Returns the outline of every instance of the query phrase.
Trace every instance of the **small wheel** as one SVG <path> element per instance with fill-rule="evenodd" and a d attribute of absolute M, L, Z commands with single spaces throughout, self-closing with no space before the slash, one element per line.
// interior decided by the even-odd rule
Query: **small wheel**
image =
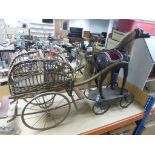
<path fill-rule="evenodd" d="M 110 104 L 108 102 L 104 101 L 105 102 L 96 102 L 93 106 L 93 111 L 96 115 L 100 115 L 105 113 L 106 112 L 107 112 L 110 107 Z"/>
<path fill-rule="evenodd" d="M 87 99 L 94 101 L 96 101 L 96 98 L 98 94 L 98 91 L 95 89 L 89 88 L 91 89 L 88 89 L 84 90 L 84 94 Z"/>
<path fill-rule="evenodd" d="M 43 93 L 38 95 L 31 99 L 28 103 L 24 108 L 22 112 L 21 118 L 24 125 L 31 129 L 38 130 L 46 130 L 57 126 L 65 120 L 69 113 L 71 108 L 70 102 L 66 96 L 62 94 L 54 92 L 46 92 L 48 93 Z"/>
<path fill-rule="evenodd" d="M 125 98 L 121 98 L 120 102 L 120 106 L 123 108 L 127 108 L 134 100 L 134 98 L 133 94 L 129 94 L 125 96 L 123 97 Z"/>

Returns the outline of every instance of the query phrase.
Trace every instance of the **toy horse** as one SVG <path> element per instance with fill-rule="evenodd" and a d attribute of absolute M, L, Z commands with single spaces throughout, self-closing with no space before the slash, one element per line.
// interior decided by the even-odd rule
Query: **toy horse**
<path fill-rule="evenodd" d="M 123 38 L 121 42 L 113 49 L 109 50 L 102 50 L 96 53 L 94 52 L 89 53 L 85 55 L 86 59 L 85 74 L 87 78 L 91 77 L 94 73 L 96 74 L 105 68 L 109 65 L 117 61 L 124 61 L 129 62 L 128 50 L 129 46 L 135 39 L 140 38 L 147 38 L 151 36 L 147 33 L 144 33 L 144 31 L 140 29 L 135 29 L 135 30 L 131 32 Z M 102 93 L 102 84 L 105 79 L 107 75 L 107 72 L 106 74 L 102 74 L 100 78 L 99 79 L 95 79 L 95 81 L 97 88 L 98 88 L 101 99 L 104 99 L 104 97 Z M 123 81 L 120 94 L 123 94 L 123 92 L 128 74 L 128 65 L 124 68 L 124 74 Z M 112 77 L 111 78 L 111 88 L 114 89 L 114 79 L 113 81 L 114 74 L 118 75 L 119 71 L 122 66 L 120 66 L 114 69 L 109 71 L 113 72 L 111 73 Z"/>

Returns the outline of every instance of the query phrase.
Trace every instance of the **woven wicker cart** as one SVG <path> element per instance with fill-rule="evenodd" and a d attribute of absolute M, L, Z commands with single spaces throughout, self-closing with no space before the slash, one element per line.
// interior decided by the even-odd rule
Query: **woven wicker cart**
<path fill-rule="evenodd" d="M 20 115 L 23 123 L 29 128 L 37 130 L 44 130 L 52 128 L 57 126 L 65 120 L 69 113 L 71 108 L 71 103 L 73 103 L 76 109 L 78 109 L 75 101 L 73 97 L 72 92 L 73 91 L 80 86 L 88 83 L 93 80 L 97 78 L 102 74 L 106 74 L 111 69 L 117 66 L 123 66 L 127 65 L 126 62 L 117 62 L 109 66 L 103 70 L 99 73 L 88 79 L 79 83 L 75 83 L 76 81 L 76 72 L 80 70 L 84 67 L 80 67 L 74 71 L 69 64 L 63 61 L 57 60 L 52 60 L 41 58 L 43 59 L 36 59 L 32 58 L 34 59 L 30 59 L 22 61 L 15 61 L 11 64 L 8 81 L 11 97 L 9 98 L 13 99 L 13 102 L 16 103 L 15 114 L 13 118 L 10 121 L 14 119 L 15 117 Z M 18 110 L 18 99 L 26 99 L 27 102 L 23 109 L 21 114 L 18 114 L 17 110 Z M 99 107 L 103 114 L 107 109 L 103 109 L 103 107 Z M 67 92 L 67 93 L 71 100 L 65 95 L 61 92 Z M 77 95 L 80 99 L 83 97 Z"/>
<path fill-rule="evenodd" d="M 38 60 L 32 59 L 34 60 L 28 60 L 23 62 L 19 62 L 13 65 L 11 68 L 9 75 L 9 82 L 8 80 L 11 97 L 14 101 L 21 99 L 23 99 L 32 98 L 24 108 L 22 114 L 22 120 L 25 125 L 30 128 L 35 129 L 41 130 L 48 129 L 52 127 L 56 126 L 62 122 L 67 116 L 70 110 L 70 102 L 67 98 L 67 97 L 62 94 L 58 93 L 54 93 L 64 90 L 66 90 L 69 95 L 71 96 L 71 94 L 73 86 L 74 79 L 73 70 L 67 63 L 55 60 L 37 59 Z M 27 123 L 28 118 L 27 117 L 33 118 L 31 120 L 40 116 L 40 115 L 44 116 L 46 120 L 44 123 L 46 122 L 43 127 L 35 127 L 35 125 L 30 125 L 28 121 Z M 56 117 L 60 116 L 59 117 L 56 122 L 47 123 L 47 121 L 50 117 L 50 113 L 53 109 L 57 114 L 54 116 Z M 40 95 L 34 96 L 37 94 L 42 94 Z M 61 110 L 63 106 L 64 107 L 63 110 Z M 51 91 L 55 91 L 56 92 L 51 92 Z M 52 117 L 54 117 L 53 114 Z M 42 93 L 45 92 L 47 93 Z M 34 111 L 35 108 L 35 113 Z"/>

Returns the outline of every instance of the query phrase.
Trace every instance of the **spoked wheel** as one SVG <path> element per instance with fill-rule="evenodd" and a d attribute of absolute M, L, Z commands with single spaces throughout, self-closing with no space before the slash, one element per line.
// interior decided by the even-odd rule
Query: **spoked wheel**
<path fill-rule="evenodd" d="M 106 112 L 107 112 L 110 107 L 110 104 L 106 101 L 102 101 L 104 102 L 96 102 L 93 106 L 93 111 L 96 115 L 100 115 L 105 113 Z"/>
<path fill-rule="evenodd" d="M 23 100 L 26 102 L 28 102 L 28 99 L 24 98 Z"/>
<path fill-rule="evenodd" d="M 134 100 L 134 98 L 133 94 L 129 94 L 125 96 L 123 97 L 125 98 L 121 98 L 120 102 L 120 106 L 123 108 L 127 108 Z"/>
<path fill-rule="evenodd" d="M 46 130 L 57 126 L 65 120 L 69 113 L 71 108 L 70 102 L 66 96 L 62 94 L 54 92 L 49 92 L 47 93 L 43 93 L 36 96 L 29 101 L 27 105 L 23 109 L 21 118 L 24 125 L 31 129 L 38 130 Z"/>
<path fill-rule="evenodd" d="M 52 100 L 50 98 L 46 99 L 46 104 L 44 104 L 44 100 L 41 100 L 37 98 L 35 99 L 36 100 L 30 101 L 34 98 L 34 96 L 31 98 L 27 98 L 23 99 L 26 103 L 27 101 L 27 103 L 31 101 L 31 105 L 32 104 L 36 105 L 37 103 L 38 105 L 38 106 L 42 108 L 45 107 L 45 108 L 50 106 L 52 103 L 50 101 Z"/>
<path fill-rule="evenodd" d="M 24 98 L 23 100 L 28 103 L 31 99 L 32 98 Z M 33 97 L 34 97 L 34 96 L 33 95 Z"/>

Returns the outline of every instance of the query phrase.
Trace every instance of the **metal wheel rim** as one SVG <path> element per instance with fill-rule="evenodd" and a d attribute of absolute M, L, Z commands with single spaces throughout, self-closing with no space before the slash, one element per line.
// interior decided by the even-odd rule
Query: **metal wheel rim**
<path fill-rule="evenodd" d="M 104 107 L 103 106 L 102 104 L 102 108 L 104 108 L 105 106 L 105 108 L 106 109 L 101 109 L 101 106 L 97 103 L 96 102 L 93 106 L 93 111 L 96 115 L 100 115 L 105 113 L 106 112 L 107 112 L 110 107 L 110 104 L 106 103 L 108 104 L 104 104 Z M 101 112 L 100 113 L 95 110 L 95 108 L 99 108 L 101 110 L 103 111 Z"/>
<path fill-rule="evenodd" d="M 120 106 L 123 108 L 127 108 L 132 102 L 133 104 L 134 98 L 133 94 L 130 94 L 128 95 L 123 98 L 121 98 L 120 102 Z M 131 101 L 129 98 L 127 97 L 131 97 Z M 123 99 L 125 102 L 126 103 L 123 103 Z"/>
<path fill-rule="evenodd" d="M 53 128 L 57 126 L 65 120 L 69 113 L 71 108 L 70 102 L 66 96 L 62 94 L 54 92 L 50 92 L 46 93 L 43 93 L 38 95 L 33 98 L 32 98 L 31 102 L 30 100 L 23 109 L 21 117 L 23 124 L 29 128 L 35 130 L 45 130 Z M 36 112 L 33 112 L 25 113 L 26 109 L 28 109 L 29 105 L 31 106 L 32 105 L 34 106 L 34 105 L 35 104 L 31 104 L 31 103 L 33 100 L 37 98 L 42 96 L 45 95 L 43 96 L 48 95 L 54 95 L 58 96 L 58 95 L 62 97 L 66 102 L 67 103 L 63 106 L 61 106 L 53 108 L 52 107 L 49 109 L 50 113 L 55 112 L 56 112 L 56 110 L 63 107 L 67 107 L 67 111 L 66 111 L 64 116 L 58 121 L 54 120 L 53 116 L 51 116 L 53 114 L 50 114 L 51 119 L 50 122 L 48 119 L 48 123 L 52 124 L 54 125 L 50 125 L 47 127 L 45 127 L 45 125 L 47 121 L 48 118 L 46 118 L 46 122 L 44 122 L 44 127 L 34 127 L 34 124 L 36 123 L 37 124 L 38 122 L 37 121 L 41 121 L 39 119 L 42 119 L 44 117 L 49 117 L 47 116 L 49 112 L 47 114 L 47 109 L 45 108 L 41 108 L 37 103 L 35 106 L 37 106 L 38 106 L 38 107 L 40 111 Z M 37 120 L 38 119 L 36 122 L 32 125 L 25 120 L 29 120 L 34 119 L 36 118 L 32 116 L 33 117 L 29 117 L 30 115 L 36 115 L 34 114 L 40 115 L 41 113 L 41 116 L 36 116 Z M 29 118 L 25 118 L 27 115 Z M 37 118 L 38 117 L 40 118 Z"/>
<path fill-rule="evenodd" d="M 93 99 L 91 99 L 90 96 L 89 98 L 87 94 L 86 94 L 88 90 L 88 89 L 84 90 L 84 94 L 86 98 L 92 101 L 96 101 L 96 97 Z M 91 90 L 92 89 L 89 90 L 90 92 Z"/>

